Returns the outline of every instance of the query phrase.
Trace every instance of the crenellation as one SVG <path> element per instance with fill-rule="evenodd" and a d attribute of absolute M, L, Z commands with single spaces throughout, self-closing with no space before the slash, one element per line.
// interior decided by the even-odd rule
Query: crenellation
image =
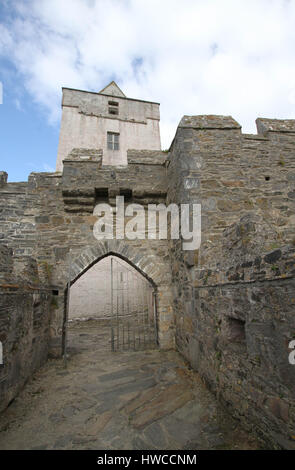
<path fill-rule="evenodd" d="M 0 187 L 2 187 L 6 185 L 7 183 L 8 175 L 5 171 L 1 171 L 0 174 Z"/>
<path fill-rule="evenodd" d="M 266 135 L 271 138 L 271 134 L 274 133 L 291 134 L 295 134 L 295 120 L 291 119 L 284 119 L 286 120 L 277 119 L 257 118 L 256 120 L 257 130 L 258 134 Z"/>

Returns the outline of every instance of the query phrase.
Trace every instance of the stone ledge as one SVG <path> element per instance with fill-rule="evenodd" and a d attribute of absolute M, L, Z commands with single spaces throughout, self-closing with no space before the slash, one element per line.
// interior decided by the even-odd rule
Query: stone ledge
<path fill-rule="evenodd" d="M 236 122 L 231 116 L 211 115 L 203 115 L 191 116 L 185 115 L 181 120 L 178 127 L 183 128 L 206 129 L 241 129 L 241 125 Z"/>
<path fill-rule="evenodd" d="M 167 157 L 167 153 L 160 150 L 141 150 L 131 149 L 127 151 L 127 154 L 128 164 L 155 165 L 165 165 Z"/>
<path fill-rule="evenodd" d="M 73 148 L 71 151 L 63 161 L 64 162 L 74 162 L 78 161 L 82 162 L 86 161 L 101 162 L 102 160 L 103 154 L 103 150 L 101 149 L 95 149 L 77 148 Z"/>
<path fill-rule="evenodd" d="M 257 128 L 258 134 L 265 134 L 269 132 L 290 133 L 295 133 L 295 120 L 291 119 L 280 120 L 280 119 L 257 118 L 256 121 Z"/>

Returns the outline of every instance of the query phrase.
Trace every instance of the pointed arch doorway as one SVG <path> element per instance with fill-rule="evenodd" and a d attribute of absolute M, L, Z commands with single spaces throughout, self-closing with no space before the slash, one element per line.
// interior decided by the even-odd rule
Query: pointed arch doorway
<path fill-rule="evenodd" d="M 67 338 L 67 328 L 74 322 L 91 320 L 103 328 L 108 328 L 109 334 L 108 346 L 112 351 L 129 350 L 140 350 L 158 346 L 158 336 L 156 302 L 156 285 L 145 276 L 129 262 L 115 255 L 111 254 L 93 263 L 69 286 L 64 329 L 64 356 L 66 356 Z"/>

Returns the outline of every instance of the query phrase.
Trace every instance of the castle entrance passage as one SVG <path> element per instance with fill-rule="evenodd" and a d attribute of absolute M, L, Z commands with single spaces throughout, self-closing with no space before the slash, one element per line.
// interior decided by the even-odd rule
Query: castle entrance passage
<path fill-rule="evenodd" d="M 83 322 L 95 322 L 94 335 L 98 325 L 109 331 L 109 347 L 111 351 L 138 350 L 148 349 L 157 346 L 158 342 L 156 302 L 156 288 L 152 283 L 130 264 L 117 256 L 109 255 L 96 263 L 80 276 L 68 290 L 69 294 L 67 304 L 65 320 L 64 353 L 66 357 L 67 331 Z"/>

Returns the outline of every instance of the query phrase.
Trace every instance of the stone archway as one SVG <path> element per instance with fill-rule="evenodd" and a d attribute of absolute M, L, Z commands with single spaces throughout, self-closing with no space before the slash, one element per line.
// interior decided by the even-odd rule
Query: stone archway
<path fill-rule="evenodd" d="M 140 272 L 130 263 L 112 254 L 107 254 L 92 265 L 72 283 L 69 289 L 69 299 L 64 331 L 67 341 L 64 345 L 67 351 L 71 344 L 75 351 L 78 347 L 70 341 L 75 337 L 73 330 L 91 325 L 91 330 L 96 332 L 108 350 L 109 346 L 112 351 L 137 350 L 150 349 L 158 346 L 158 329 L 157 312 L 155 299 L 157 294 L 156 285 Z"/>
<path fill-rule="evenodd" d="M 112 240 L 95 244 L 95 245 L 88 247 L 73 260 L 70 269 L 70 273 L 71 285 L 92 266 L 103 258 L 109 255 L 117 256 L 127 262 L 136 269 L 154 285 L 158 288 L 160 286 L 164 283 L 164 278 L 168 279 L 163 272 L 163 261 L 156 255 L 138 251 L 132 246 L 122 241 Z"/>
<path fill-rule="evenodd" d="M 174 348 L 174 328 L 173 301 L 171 277 L 170 266 L 169 260 L 153 251 L 148 250 L 144 247 L 133 246 L 129 241 L 108 240 L 110 241 L 97 242 L 90 246 L 88 246 L 79 253 L 70 253 L 71 261 L 68 280 L 71 285 L 89 269 L 95 264 L 104 258 L 110 255 L 116 256 L 122 259 L 128 263 L 142 275 L 155 287 L 156 293 L 156 304 L 158 324 L 158 339 L 160 348 L 165 349 Z M 60 323 L 53 326 L 53 346 L 52 355 L 55 356 L 61 354 L 57 352 L 62 346 L 64 330 L 65 318 L 58 320 L 55 316 L 55 321 Z M 65 305 L 66 307 L 67 287 L 65 284 Z"/>

